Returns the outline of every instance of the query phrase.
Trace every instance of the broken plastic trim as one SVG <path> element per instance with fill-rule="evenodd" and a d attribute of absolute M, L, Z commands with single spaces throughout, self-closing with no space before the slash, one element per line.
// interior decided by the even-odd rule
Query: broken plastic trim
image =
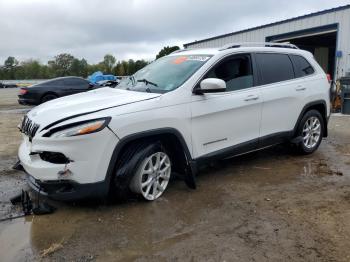
<path fill-rule="evenodd" d="M 5 221 L 23 217 L 34 214 L 35 215 L 41 215 L 54 213 L 53 212 L 57 209 L 46 202 L 41 201 L 41 203 L 39 197 L 40 191 L 39 191 L 37 200 L 35 205 L 33 205 L 33 201 L 30 197 L 28 192 L 22 189 L 21 193 L 11 198 L 10 200 L 13 205 L 21 204 L 22 208 L 23 214 L 17 216 L 13 216 L 0 219 L 0 223 Z"/>

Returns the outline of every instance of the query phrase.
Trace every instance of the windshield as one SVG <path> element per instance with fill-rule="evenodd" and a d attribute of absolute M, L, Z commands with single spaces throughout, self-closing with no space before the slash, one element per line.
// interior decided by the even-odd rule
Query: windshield
<path fill-rule="evenodd" d="M 121 81 L 117 88 L 135 91 L 158 93 L 165 93 L 173 90 L 179 87 L 203 65 L 210 59 L 211 55 L 180 55 L 178 56 L 168 56 L 158 59 L 137 72 L 133 75 Z"/>

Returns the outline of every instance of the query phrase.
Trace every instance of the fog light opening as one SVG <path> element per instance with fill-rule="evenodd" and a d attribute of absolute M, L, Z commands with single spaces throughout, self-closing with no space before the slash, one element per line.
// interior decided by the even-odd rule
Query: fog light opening
<path fill-rule="evenodd" d="M 49 152 L 45 151 L 40 153 L 39 154 L 40 158 L 44 161 L 46 161 L 55 164 L 67 164 L 74 161 L 71 160 L 63 154 L 62 153 L 54 152 Z"/>

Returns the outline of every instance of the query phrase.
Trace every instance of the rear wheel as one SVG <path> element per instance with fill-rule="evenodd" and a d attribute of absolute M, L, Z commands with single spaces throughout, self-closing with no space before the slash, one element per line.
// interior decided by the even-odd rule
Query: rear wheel
<path fill-rule="evenodd" d="M 303 117 L 299 125 L 298 130 L 298 135 L 301 139 L 298 145 L 298 151 L 302 154 L 310 154 L 317 150 L 321 142 L 324 132 L 324 123 L 322 115 L 316 110 L 309 110 Z"/>
<path fill-rule="evenodd" d="M 47 94 L 43 96 L 41 100 L 41 103 L 44 103 L 51 100 L 58 98 L 57 95 L 53 94 Z"/>

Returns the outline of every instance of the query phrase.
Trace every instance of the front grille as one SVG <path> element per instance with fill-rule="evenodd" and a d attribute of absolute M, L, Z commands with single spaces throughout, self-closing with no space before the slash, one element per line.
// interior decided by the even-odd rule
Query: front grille
<path fill-rule="evenodd" d="M 35 123 L 26 116 L 23 119 L 21 126 L 20 131 L 28 136 L 30 141 L 31 141 L 33 137 L 34 137 L 40 126 L 39 125 Z"/>

